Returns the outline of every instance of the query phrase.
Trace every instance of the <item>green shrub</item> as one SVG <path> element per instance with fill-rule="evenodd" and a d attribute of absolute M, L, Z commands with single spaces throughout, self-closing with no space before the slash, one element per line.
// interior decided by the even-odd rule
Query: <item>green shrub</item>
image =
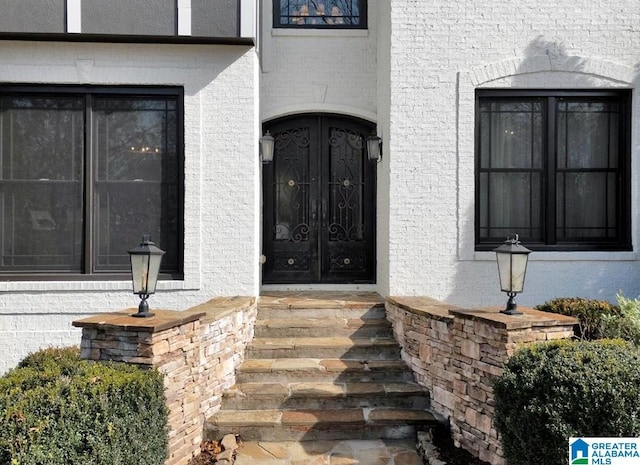
<path fill-rule="evenodd" d="M 620 338 L 632 342 L 638 346 L 640 343 L 640 300 L 626 298 L 622 295 L 618 293 L 617 298 L 618 306 L 620 310 L 620 315 L 602 315 L 605 328 L 605 334 L 607 338 Z"/>
<path fill-rule="evenodd" d="M 566 465 L 569 437 L 638 437 L 640 433 L 640 355 L 637 349 L 629 343 L 621 340 L 583 341 L 565 341 L 535 344 L 519 350 L 508 361 L 502 376 L 498 378 L 494 386 L 496 416 L 496 426 L 501 436 L 505 457 L 509 465 L 530 465 L 535 464 Z"/>
<path fill-rule="evenodd" d="M 16 368 L 0 379 L 0 465 L 162 465 L 167 457 L 167 412 L 164 401 L 163 378 L 154 370 L 145 371 L 131 365 L 110 363 L 97 363 L 80 360 L 77 348 L 65 349 L 48 349 L 29 356 Z"/>
<path fill-rule="evenodd" d="M 40 350 L 29 355 L 19 362 L 18 367 L 23 368 L 30 367 L 43 370 L 48 366 L 57 366 L 61 369 L 68 369 L 75 370 L 80 360 L 80 349 L 76 346 L 70 347 L 52 347 Z"/>
<path fill-rule="evenodd" d="M 582 298 L 557 298 L 536 306 L 536 309 L 543 311 L 571 316 L 578 318 L 579 324 L 576 333 L 576 337 L 586 340 L 595 340 L 607 337 L 607 324 L 606 317 L 619 317 L 621 314 L 620 308 L 612 303 L 606 301 Z"/>

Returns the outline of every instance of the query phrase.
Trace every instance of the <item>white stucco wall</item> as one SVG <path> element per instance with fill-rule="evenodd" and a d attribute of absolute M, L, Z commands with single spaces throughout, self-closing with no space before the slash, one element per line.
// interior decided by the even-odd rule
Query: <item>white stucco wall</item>
<path fill-rule="evenodd" d="M 276 117 L 294 113 L 311 112 L 331 112 L 357 116 L 375 122 L 377 105 L 376 68 L 377 7 L 374 2 L 370 2 L 369 13 L 369 28 L 365 30 L 333 29 L 272 29 L 272 4 L 270 0 L 262 1 L 262 27 L 260 47 L 261 57 L 261 118 L 263 122 Z"/>
<path fill-rule="evenodd" d="M 474 90 L 483 87 L 546 88 L 636 88 L 639 51 L 640 16 L 632 1 L 593 2 L 582 0 L 543 2 L 528 0 L 512 3 L 494 0 L 452 2 L 407 0 L 391 0 L 391 47 L 389 152 L 390 194 L 389 293 L 399 295 L 425 295 L 463 305 L 503 305 L 507 298 L 499 292 L 494 253 L 474 253 L 473 235 L 474 215 Z M 623 253 L 532 253 L 524 292 L 519 298 L 520 303 L 534 305 L 556 296 L 583 296 L 613 300 L 620 289 L 628 296 L 635 297 L 640 293 L 640 269 L 637 261 L 638 239 L 637 203 L 640 110 L 634 95 L 632 131 L 633 237 L 634 251 Z"/>
<path fill-rule="evenodd" d="M 389 228 L 390 200 L 390 172 L 389 141 L 391 89 L 390 77 L 391 73 L 391 33 L 392 29 L 391 18 L 391 7 L 390 2 L 376 2 L 377 20 L 376 26 L 378 31 L 377 44 L 377 97 L 378 131 L 383 141 L 383 154 L 382 161 L 378 164 L 377 193 L 377 291 L 382 295 L 390 295 L 390 232 Z"/>
<path fill-rule="evenodd" d="M 184 85 L 185 95 L 185 281 L 160 281 L 158 293 L 149 300 L 154 308 L 183 309 L 218 295 L 257 295 L 259 287 L 259 164 L 257 148 L 258 133 L 258 65 L 255 49 L 244 46 L 187 45 L 86 44 L 4 41 L 0 47 L 0 82 L 11 83 L 130 85 Z M 26 354 L 46 345 L 79 344 L 81 334 L 70 325 L 72 321 L 91 314 L 137 306 L 138 298 L 131 293 L 131 282 L 77 281 L 0 282 L 0 374 L 13 365 Z"/>

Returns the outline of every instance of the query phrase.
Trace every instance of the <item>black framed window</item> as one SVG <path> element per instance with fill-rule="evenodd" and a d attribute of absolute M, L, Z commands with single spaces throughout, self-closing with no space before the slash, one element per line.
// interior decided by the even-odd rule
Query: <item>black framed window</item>
<path fill-rule="evenodd" d="M 476 94 L 476 250 L 489 250 L 504 241 L 507 235 L 517 233 L 527 246 L 539 250 L 630 250 L 630 109 L 631 91 L 566 91 L 478 90 Z"/>
<path fill-rule="evenodd" d="M 183 188 L 182 111 L 183 91 L 179 88 L 144 88 L 0 86 L 0 205 L 0 278 L 27 275 L 101 276 L 129 272 L 128 250 L 137 245 L 144 234 L 150 234 L 155 242 L 167 252 L 163 259 L 161 273 L 178 278 L 182 272 Z"/>
<path fill-rule="evenodd" d="M 365 0 L 273 0 L 274 14 L 274 28 L 340 28 L 367 29 L 367 4 Z"/>

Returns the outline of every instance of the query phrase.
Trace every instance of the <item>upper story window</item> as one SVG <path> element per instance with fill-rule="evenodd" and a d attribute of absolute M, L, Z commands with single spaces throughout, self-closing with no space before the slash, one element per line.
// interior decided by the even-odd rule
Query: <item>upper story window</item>
<path fill-rule="evenodd" d="M 182 88 L 144 88 L 7 86 L 0 89 L 0 278 L 33 277 L 46 275 L 83 277 L 124 274 L 129 272 L 128 250 L 138 244 L 142 235 L 149 234 L 156 243 L 167 252 L 163 259 L 161 272 L 167 276 L 178 277 L 182 274 L 183 222 Z"/>
<path fill-rule="evenodd" d="M 363 29 L 367 28 L 366 0 L 274 0 L 274 28 L 342 28 Z"/>
<path fill-rule="evenodd" d="M 476 250 L 488 250 L 503 242 L 507 235 L 517 233 L 528 247 L 538 250 L 631 250 L 630 229 L 630 109 L 631 93 L 627 91 L 552 91 L 478 90 L 476 104 Z"/>

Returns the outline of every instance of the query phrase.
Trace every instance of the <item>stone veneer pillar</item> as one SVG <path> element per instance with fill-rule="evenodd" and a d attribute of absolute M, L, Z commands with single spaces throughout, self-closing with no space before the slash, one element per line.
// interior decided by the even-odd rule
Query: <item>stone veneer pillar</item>
<path fill-rule="evenodd" d="M 242 362 L 246 345 L 251 341 L 257 312 L 255 298 L 249 297 L 218 298 L 185 311 L 152 310 L 156 316 L 149 318 L 134 318 L 129 315 L 135 313 L 135 309 L 109 314 L 101 314 L 73 322 L 74 326 L 82 328 L 81 356 L 86 359 L 100 361 L 115 361 L 156 368 L 164 375 L 166 404 L 169 410 L 169 454 L 165 465 L 186 465 L 191 458 L 199 454 L 205 420 L 219 409 L 223 391 L 235 383 L 235 369 Z"/>
<path fill-rule="evenodd" d="M 431 404 L 433 411 L 449 420 L 455 443 L 493 465 L 501 465 L 505 463 L 498 434 L 493 423 L 495 410 L 492 383 L 502 373 L 505 362 L 520 345 L 540 341 L 568 338 L 574 336 L 573 327 L 577 322 L 575 318 L 519 307 L 525 315 L 513 316 L 500 313 L 498 309 L 467 310 L 453 307 L 432 299 L 420 297 L 388 297 L 386 303 L 387 317 L 392 322 L 395 336 L 402 347 L 403 358 L 411 367 L 418 383 L 428 388 L 431 394 Z"/>

